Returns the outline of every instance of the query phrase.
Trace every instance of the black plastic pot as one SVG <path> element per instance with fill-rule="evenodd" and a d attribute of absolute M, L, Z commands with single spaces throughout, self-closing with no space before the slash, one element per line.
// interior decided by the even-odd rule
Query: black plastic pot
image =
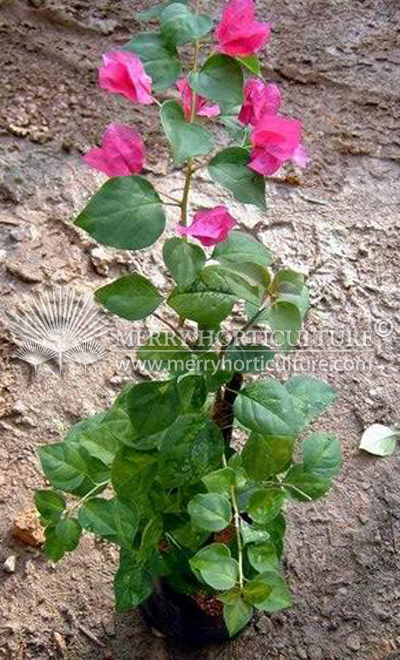
<path fill-rule="evenodd" d="M 194 598 L 174 591 L 165 579 L 155 581 L 153 593 L 140 608 L 146 622 L 149 626 L 169 637 L 195 645 L 203 645 L 215 642 L 221 642 L 229 640 L 229 635 L 222 616 L 214 616 L 207 613 L 199 607 Z"/>

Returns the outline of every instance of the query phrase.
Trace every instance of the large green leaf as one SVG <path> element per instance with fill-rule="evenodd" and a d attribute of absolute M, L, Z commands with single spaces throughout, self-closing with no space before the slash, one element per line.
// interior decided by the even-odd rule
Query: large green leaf
<path fill-rule="evenodd" d="M 85 503 L 79 510 L 79 521 L 84 529 L 111 542 L 127 548 L 131 548 L 138 529 L 139 518 L 137 509 L 132 500 L 128 505 L 116 498 L 109 500 L 102 498 L 92 498 Z"/>
<path fill-rule="evenodd" d="M 192 13 L 190 9 L 185 5 L 181 3 L 173 3 L 165 8 L 160 15 L 161 27 L 161 31 L 166 41 L 176 46 L 181 46 L 195 41 L 203 37 L 212 29 L 213 23 L 212 19 L 206 15 Z"/>
<path fill-rule="evenodd" d="M 247 547 L 248 557 L 251 565 L 256 571 L 262 573 L 268 570 L 278 568 L 278 559 L 275 544 L 271 541 L 265 541 L 261 543 L 253 543 Z"/>
<path fill-rule="evenodd" d="M 209 154 L 213 147 L 213 137 L 211 133 L 201 125 L 194 122 L 190 123 L 185 120 L 184 114 L 180 104 L 172 100 L 164 102 L 160 111 L 161 122 L 167 138 L 173 148 L 175 164 L 180 166 L 188 159 L 194 156 Z"/>
<path fill-rule="evenodd" d="M 209 473 L 204 476 L 202 480 L 206 486 L 207 490 L 210 492 L 222 493 L 226 493 L 230 494 L 231 488 L 235 483 L 235 472 L 233 468 L 229 467 L 225 467 Z"/>
<path fill-rule="evenodd" d="M 174 237 L 165 242 L 163 248 L 163 253 L 164 261 L 168 269 L 178 286 L 188 286 L 194 281 L 206 262 L 206 256 L 204 252 L 200 247 L 180 238 Z"/>
<path fill-rule="evenodd" d="M 231 603 L 225 603 L 223 611 L 224 620 L 228 630 L 230 637 L 235 636 L 250 620 L 253 614 L 253 606 L 245 602 L 242 598 L 238 598 Z"/>
<path fill-rule="evenodd" d="M 209 419 L 200 414 L 187 414 L 179 417 L 166 433 L 162 442 L 160 450 L 160 472 L 162 476 L 163 483 L 169 486 L 180 486 L 186 484 L 197 483 L 203 476 L 219 467 L 223 451 L 223 440 L 221 432 L 215 424 Z"/>
<path fill-rule="evenodd" d="M 303 275 L 288 269 L 282 269 L 276 274 L 271 288 L 271 292 L 277 300 L 294 304 L 300 312 L 303 319 L 308 309 L 308 290 L 305 284 Z"/>
<path fill-rule="evenodd" d="M 240 524 L 243 543 L 245 545 L 254 543 L 258 544 L 265 541 L 269 541 L 270 537 L 270 533 L 264 528 L 254 523 L 251 524 L 242 519 Z"/>
<path fill-rule="evenodd" d="M 75 224 L 86 231 L 99 242 L 109 246 L 125 249 L 136 250 L 152 245 L 164 231 L 166 218 L 160 198 L 151 183 L 139 176 L 123 176 L 109 179 L 91 199 L 85 208 L 76 219 Z"/>
<path fill-rule="evenodd" d="M 271 589 L 270 593 L 265 600 L 256 604 L 257 609 L 259 609 L 265 612 L 273 612 L 281 610 L 291 606 L 292 604 L 292 599 L 287 587 L 283 576 L 277 571 L 266 571 L 257 579 L 262 579 L 265 584 Z"/>
<path fill-rule="evenodd" d="M 110 465 L 116 453 L 121 445 L 120 438 L 119 427 L 114 420 L 110 410 L 106 413 L 101 413 L 85 419 L 77 423 L 70 429 L 65 438 L 65 442 L 75 444 L 85 448 L 91 456 L 100 460 L 107 465 Z"/>
<path fill-rule="evenodd" d="M 227 268 L 223 265 L 211 265 L 204 268 L 201 274 L 201 278 L 205 285 L 210 287 L 210 289 L 226 289 L 239 299 L 250 302 L 257 303 L 259 299 L 259 287 L 250 284 L 246 278 L 242 277 L 239 268 L 236 272 L 231 268 Z"/>
<path fill-rule="evenodd" d="M 302 443 L 302 450 L 303 464 L 305 469 L 320 477 L 325 477 L 329 478 L 335 476 L 340 471 L 341 463 L 341 454 L 339 441 L 336 436 L 327 433 L 317 432 L 308 436 Z"/>
<path fill-rule="evenodd" d="M 101 484 L 107 479 L 109 472 L 105 465 L 96 458 L 91 456 L 85 448 L 74 444 L 63 442 L 41 447 L 38 452 L 41 460 L 43 471 L 50 482 L 55 488 L 60 490 L 78 495 L 84 495 L 93 489 L 97 484 Z"/>
<path fill-rule="evenodd" d="M 261 70 L 260 63 L 258 59 L 257 55 L 249 55 L 251 56 L 238 57 L 236 58 L 238 62 L 252 73 L 259 77 Z"/>
<path fill-rule="evenodd" d="M 120 498 L 126 501 L 139 501 L 147 495 L 155 479 L 157 471 L 157 457 L 154 453 L 142 452 L 126 447 L 124 447 L 116 456 L 113 463 L 111 473 L 111 479 L 114 490 Z"/>
<path fill-rule="evenodd" d="M 212 257 L 222 263 L 232 264 L 234 266 L 240 263 L 253 263 L 265 268 L 269 266 L 273 262 L 273 258 L 269 250 L 259 241 L 250 235 L 239 231 L 232 231 L 227 240 L 216 245 L 213 252 Z"/>
<path fill-rule="evenodd" d="M 224 529 L 230 524 L 232 517 L 231 505 L 229 499 L 224 494 L 210 493 L 205 494 L 198 494 L 189 502 L 188 511 L 193 523 L 196 527 L 210 531 L 220 531 Z"/>
<path fill-rule="evenodd" d="M 151 573 L 146 570 L 135 562 L 133 558 L 127 553 L 122 552 L 119 567 L 114 579 L 114 590 L 117 612 L 123 612 L 135 608 L 147 599 L 153 591 L 153 579 Z"/>
<path fill-rule="evenodd" d="M 295 437 L 285 436 L 263 436 L 253 432 L 248 439 L 242 452 L 243 465 L 249 477 L 257 481 L 262 481 L 267 479 L 286 470 L 290 464 L 294 447 Z"/>
<path fill-rule="evenodd" d="M 223 362 L 224 368 L 232 372 L 247 373 L 264 373 L 268 370 L 269 364 L 274 357 L 274 353 L 267 348 L 261 345 L 230 345 L 226 350 L 223 357 Z"/>
<path fill-rule="evenodd" d="M 172 44 L 167 42 L 161 33 L 157 32 L 146 32 L 137 35 L 121 49 L 133 52 L 138 55 L 143 63 L 146 72 L 152 79 L 154 92 L 159 92 L 173 86 L 180 74 L 181 66 L 176 49 Z"/>
<path fill-rule="evenodd" d="M 244 600 L 248 603 L 252 605 L 256 605 L 266 600 L 271 592 L 271 587 L 267 585 L 261 576 L 257 576 L 257 577 L 249 581 L 245 586 L 243 590 L 243 594 Z"/>
<path fill-rule="evenodd" d="M 294 375 L 285 384 L 286 388 L 293 400 L 294 405 L 297 411 L 304 419 L 303 427 L 316 418 L 335 400 L 336 394 L 333 388 L 327 383 L 310 376 L 304 375 Z"/>
<path fill-rule="evenodd" d="M 220 106 L 221 110 L 230 109 L 241 105 L 243 100 L 243 89 L 244 79 L 241 67 L 234 59 L 226 55 L 220 54 L 214 54 L 209 57 L 204 64 L 199 72 L 192 72 L 189 76 L 190 85 L 193 90 L 202 96 L 217 102 Z"/>
<path fill-rule="evenodd" d="M 144 437 L 153 435 L 173 424 L 180 412 L 180 399 L 175 381 L 152 381 L 138 384 L 128 392 L 128 409 L 132 425 L 137 437 Z"/>
<path fill-rule="evenodd" d="M 146 278 L 136 273 L 133 273 L 122 277 L 96 290 L 95 295 L 95 299 L 107 309 L 111 312 L 125 319 L 133 321 L 145 318 L 151 314 L 161 303 L 162 297 L 152 283 Z"/>
<path fill-rule="evenodd" d="M 230 288 L 224 287 L 220 282 L 218 286 L 212 288 L 200 280 L 196 280 L 190 287 L 177 287 L 170 295 L 167 302 L 182 318 L 187 318 L 196 322 L 205 327 L 210 327 L 215 328 L 230 314 L 238 296 L 232 293 Z"/>
<path fill-rule="evenodd" d="M 203 580 L 211 587 L 218 590 L 226 590 L 234 587 L 238 578 L 238 562 L 232 558 L 229 548 L 225 545 L 220 543 L 213 543 L 199 550 L 190 561 L 191 568 L 199 572 Z"/>
<path fill-rule="evenodd" d="M 329 490 L 331 483 L 329 478 L 320 476 L 306 469 L 303 464 L 297 464 L 292 466 L 285 477 L 285 484 L 289 493 L 293 498 L 303 502 L 319 499 L 321 497 Z"/>
<path fill-rule="evenodd" d="M 254 522 L 264 525 L 268 523 L 279 514 L 281 508 L 284 502 L 285 497 L 282 489 L 278 487 L 266 487 L 263 489 L 258 490 L 251 496 L 248 508 L 248 512 Z"/>
<path fill-rule="evenodd" d="M 292 436 L 296 434 L 301 426 L 303 421 L 294 408 L 292 400 L 285 387 L 273 378 L 268 380 L 256 382 L 249 385 L 238 393 L 234 406 L 235 415 L 242 425 L 263 435 L 282 436 Z"/>
<path fill-rule="evenodd" d="M 55 531 L 62 543 L 65 551 L 72 551 L 76 549 L 79 543 L 82 531 L 82 528 L 80 524 L 76 519 L 69 517 L 65 517 L 57 523 Z"/>
<path fill-rule="evenodd" d="M 42 518 L 46 521 L 55 521 L 59 520 L 66 506 L 66 502 L 64 498 L 61 494 L 51 490 L 39 490 L 35 492 L 34 499 L 35 505 Z"/>
<path fill-rule="evenodd" d="M 299 342 L 299 334 L 302 324 L 302 316 L 299 309 L 294 303 L 278 300 L 271 305 L 266 311 L 262 320 L 266 320 L 268 324 L 273 332 L 274 342 L 282 349 L 294 348 Z"/>
<path fill-rule="evenodd" d="M 249 168 L 248 165 L 251 159 L 248 150 L 240 147 L 231 147 L 221 151 L 213 157 L 208 166 L 208 170 L 210 175 L 213 180 L 232 192 L 235 199 L 245 204 L 253 204 L 264 211 L 266 210 L 265 189 L 265 181 L 264 177 Z"/>

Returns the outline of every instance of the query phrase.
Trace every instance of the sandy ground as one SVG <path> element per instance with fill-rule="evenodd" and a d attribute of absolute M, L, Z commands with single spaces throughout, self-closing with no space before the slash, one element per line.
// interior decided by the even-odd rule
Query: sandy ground
<path fill-rule="evenodd" d="M 125 354 L 110 343 L 109 357 L 83 376 L 78 366 L 68 368 L 61 379 L 54 364 L 45 365 L 34 380 L 27 365 L 12 358 L 8 314 L 14 313 L 23 296 L 57 283 L 89 292 L 110 279 L 138 267 L 162 288 L 168 284 L 158 251 L 136 255 L 102 248 L 72 227 L 72 219 L 104 178 L 84 168 L 78 155 L 97 140 L 111 119 L 135 124 L 145 134 L 150 156 L 147 169 L 156 186 L 171 191 L 182 186 L 159 132 L 155 108 L 148 112 L 100 92 L 96 84 L 96 68 L 101 52 L 111 45 L 125 42 L 138 28 L 132 9 L 151 4 L 108 0 L 87 1 L 3 0 L 0 4 L 0 60 L 1 94 L 0 135 L 0 293 L 2 341 L 0 388 L 0 536 L 0 566 L 9 556 L 16 555 L 15 573 L 0 569 L 0 657 L 8 660 L 64 658 L 71 660 L 182 660 L 343 660 L 350 658 L 385 660 L 400 658 L 400 514 L 399 453 L 383 461 L 359 454 L 360 432 L 371 422 L 398 422 L 400 305 L 399 294 L 400 49 L 398 0 L 266 0 L 258 2 L 259 12 L 274 23 L 274 36 L 262 62 L 265 75 L 283 86 L 286 113 L 303 117 L 311 166 L 291 183 L 284 176 L 270 187 L 271 203 L 267 216 L 247 207 L 245 214 L 221 192 L 221 198 L 253 233 L 270 246 L 280 264 L 298 268 L 308 276 L 313 298 L 308 328 L 371 331 L 371 351 L 349 350 L 352 369 L 332 365 L 328 373 L 316 372 L 337 387 L 339 400 L 318 426 L 337 432 L 343 444 L 344 466 L 334 491 L 324 500 L 304 507 L 288 506 L 287 574 L 295 597 L 295 607 L 278 615 L 259 617 L 240 639 L 229 645 L 199 650 L 184 649 L 151 635 L 138 614 L 114 615 L 111 583 L 116 561 L 116 550 L 87 536 L 78 551 L 53 568 L 38 551 L 13 541 L 10 532 L 14 518 L 31 503 L 34 490 L 44 484 L 35 451 L 39 445 L 56 441 L 73 422 L 106 406 L 132 374 L 123 373 L 117 363 Z M 204 176 L 198 178 L 194 202 L 215 200 L 215 190 Z M 382 340 L 378 335 L 381 321 L 393 323 L 393 333 Z M 217 15 L 222 2 L 206 3 L 210 12 Z"/>

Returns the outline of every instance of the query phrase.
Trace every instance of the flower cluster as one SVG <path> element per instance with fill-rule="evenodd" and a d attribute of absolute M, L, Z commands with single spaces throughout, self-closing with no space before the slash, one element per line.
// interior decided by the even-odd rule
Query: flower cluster
<path fill-rule="evenodd" d="M 262 79 L 252 77 L 247 80 L 244 91 L 244 100 L 239 116 L 240 123 L 251 126 L 251 158 L 248 167 L 262 175 L 272 175 L 286 162 L 291 160 L 301 167 L 305 167 L 307 162 L 306 150 L 301 143 L 301 121 L 279 116 L 282 94 L 276 84 L 266 84 Z M 254 55 L 270 40 L 270 24 L 256 21 L 254 17 L 254 0 L 230 0 L 223 12 L 222 18 L 215 31 L 219 52 L 232 56 L 245 58 Z M 86 163 L 110 176 L 127 176 L 141 171 L 145 160 L 145 147 L 138 133 L 126 126 L 111 124 L 104 135 L 101 147 L 92 149 L 83 157 Z M 112 51 L 103 55 L 103 64 L 99 70 L 100 87 L 112 93 L 121 95 L 136 103 L 147 105 L 153 103 L 152 80 L 146 73 L 142 62 L 136 54 L 126 51 Z M 189 235 L 200 240 L 203 245 L 212 245 L 227 238 L 226 228 L 234 222 L 224 206 L 197 213 L 191 226 L 178 229 L 181 234 Z M 176 84 L 186 121 L 191 121 L 195 116 L 206 117 L 217 117 L 220 113 L 219 104 L 210 102 L 199 94 L 194 94 L 188 78 L 184 77 L 178 80 Z"/>

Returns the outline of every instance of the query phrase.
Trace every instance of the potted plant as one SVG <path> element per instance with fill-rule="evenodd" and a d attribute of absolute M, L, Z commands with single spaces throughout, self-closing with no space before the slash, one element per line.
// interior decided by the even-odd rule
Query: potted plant
<path fill-rule="evenodd" d="M 255 20 L 252 0 L 230 0 L 210 40 L 213 21 L 182 3 L 166 3 L 140 15 L 143 20 L 159 20 L 159 29 L 137 35 L 125 46 L 106 53 L 100 71 L 100 87 L 144 105 L 158 102 L 162 127 L 172 148 L 176 167 L 185 170 L 181 199 L 157 192 L 150 181 L 137 173 L 142 170 L 146 150 L 141 136 L 131 127 L 111 124 L 100 147 L 86 153 L 85 161 L 110 176 L 74 223 L 104 245 L 131 250 L 148 248 L 163 235 L 167 206 L 180 215 L 174 236 L 164 241 L 163 256 L 171 288 L 167 299 L 142 275 L 134 271 L 96 290 L 95 297 L 108 311 L 132 322 L 155 314 L 165 329 L 151 336 L 138 352 L 153 378 L 126 386 L 109 410 L 75 424 L 62 442 L 44 446 L 39 451 L 44 473 L 53 488 L 36 492 L 35 502 L 45 528 L 45 554 L 55 562 L 77 547 L 83 529 L 120 547 L 120 563 L 114 582 L 117 611 L 140 607 L 149 623 L 162 632 L 199 643 L 235 636 L 250 620 L 255 610 L 272 612 L 291 605 L 282 564 L 285 530 L 284 503 L 290 497 L 305 503 L 325 495 L 340 467 L 339 441 L 329 433 L 307 433 L 306 428 L 335 399 L 332 387 L 311 377 L 296 374 L 284 383 L 265 375 L 274 353 L 269 345 L 248 341 L 248 331 L 258 325 L 280 335 L 283 350 L 294 346 L 307 311 L 308 297 L 303 277 L 289 269 L 274 270 L 270 250 L 249 233 L 235 230 L 236 220 L 224 205 L 189 212 L 190 190 L 198 168 L 207 167 L 211 180 L 229 190 L 237 201 L 266 210 L 265 179 L 289 160 L 305 165 L 300 121 L 278 115 L 281 99 L 278 87 L 262 81 L 257 53 L 270 37 L 270 25 Z M 220 325 L 228 319 L 235 305 L 244 318 L 239 329 L 221 342 Z M 178 47 L 193 45 L 192 70 L 182 79 Z M 178 97 L 160 102 L 153 95 L 176 85 Z M 218 127 L 219 148 L 214 147 L 213 127 Z M 241 429 L 241 439 L 233 441 L 235 428 Z M 155 312 L 164 304 L 171 313 Z M 206 54 L 209 43 L 215 52 Z"/>

